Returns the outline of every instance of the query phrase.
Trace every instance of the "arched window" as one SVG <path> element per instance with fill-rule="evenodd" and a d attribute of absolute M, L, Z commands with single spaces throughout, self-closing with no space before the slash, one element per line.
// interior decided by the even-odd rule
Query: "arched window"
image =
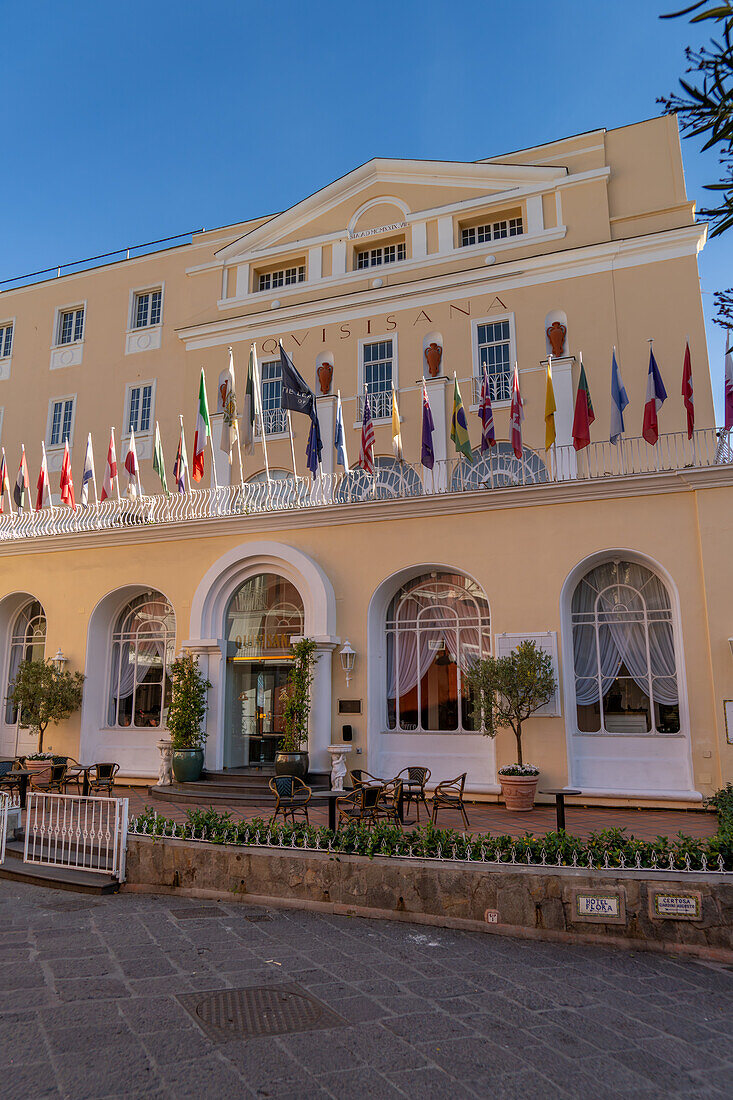
<path fill-rule="evenodd" d="M 291 656 L 290 637 L 301 635 L 303 631 L 303 602 L 295 586 L 286 579 L 274 574 L 260 574 L 247 580 L 234 594 L 229 604 L 226 617 L 226 636 L 231 658 L 244 659 L 276 655 Z"/>
<path fill-rule="evenodd" d="M 517 460 L 510 442 L 498 441 L 495 447 L 491 448 L 482 455 L 478 447 L 474 451 L 473 463 L 469 463 L 462 457 L 453 471 L 451 482 L 451 491 L 474 490 L 485 488 L 497 488 L 517 485 L 542 483 L 549 480 L 545 464 L 538 454 L 527 447 L 523 448 L 522 458 Z"/>
<path fill-rule="evenodd" d="M 169 669 L 174 656 L 175 634 L 175 617 L 172 607 L 159 592 L 149 591 L 136 597 L 126 604 L 117 618 L 112 635 L 112 657 L 108 722 L 113 727 L 157 727 L 164 724 L 170 700 Z"/>
<path fill-rule="evenodd" d="M 661 579 L 640 563 L 622 560 L 599 564 L 581 580 L 574 592 L 571 605 L 578 732 L 584 733 L 611 734 L 674 734 L 680 732 L 680 720 L 672 609 L 667 589 Z"/>
<path fill-rule="evenodd" d="M 387 612 L 386 629 L 387 653 L 387 708 L 389 729 L 451 732 L 474 731 L 470 693 L 462 677 L 471 662 L 490 653 L 490 617 L 488 603 L 479 585 L 464 576 L 452 573 L 431 573 L 414 579 L 402 586 L 391 602 Z"/>
<path fill-rule="evenodd" d="M 30 600 L 19 612 L 14 622 L 10 639 L 8 673 L 6 692 L 6 710 L 5 719 L 7 724 L 12 725 L 17 721 L 17 709 L 8 697 L 22 660 L 43 660 L 45 656 L 46 620 L 44 609 L 38 600 Z"/>

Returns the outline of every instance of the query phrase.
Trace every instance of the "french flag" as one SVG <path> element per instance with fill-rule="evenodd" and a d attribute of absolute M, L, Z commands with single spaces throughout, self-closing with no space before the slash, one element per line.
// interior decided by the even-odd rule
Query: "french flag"
<path fill-rule="evenodd" d="M 658 412 L 668 395 L 663 384 L 661 376 L 651 348 L 644 413 L 642 436 L 650 445 L 656 445 L 658 438 Z"/>

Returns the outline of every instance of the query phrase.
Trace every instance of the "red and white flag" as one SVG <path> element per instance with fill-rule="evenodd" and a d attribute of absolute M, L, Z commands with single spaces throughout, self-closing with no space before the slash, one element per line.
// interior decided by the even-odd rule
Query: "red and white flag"
<path fill-rule="evenodd" d="M 515 361 L 515 368 L 513 380 L 511 406 L 510 413 L 511 435 L 511 441 L 514 453 L 517 458 L 521 459 L 523 454 L 522 439 L 522 430 L 521 426 L 524 418 L 524 412 L 519 383 L 518 365 Z"/>
<path fill-rule="evenodd" d="M 124 467 L 128 476 L 128 495 L 135 496 L 138 487 L 140 489 L 139 474 L 139 468 L 134 433 L 132 428 L 127 453 L 125 458 Z"/>
<path fill-rule="evenodd" d="M 369 474 L 374 474 L 374 452 L 375 436 L 368 395 L 368 391 L 365 395 L 360 450 L 358 466 L 364 470 Z"/>
<path fill-rule="evenodd" d="M 682 395 L 687 414 L 687 425 L 688 439 L 692 439 L 694 428 L 694 401 L 691 360 L 689 344 L 686 345 L 683 368 L 682 385 Z"/>
<path fill-rule="evenodd" d="M 43 508 L 43 495 L 47 488 L 50 493 L 46 455 L 45 448 L 45 444 L 42 444 L 42 459 L 41 466 L 37 483 L 37 491 L 35 509 L 37 512 Z"/>
<path fill-rule="evenodd" d="M 193 461 L 191 475 L 196 482 L 202 481 L 204 474 L 204 453 L 211 431 L 204 371 L 203 366 L 201 372 L 196 427 L 194 441 Z"/>
<path fill-rule="evenodd" d="M 76 507 L 68 441 L 66 439 L 60 477 L 60 492 L 61 502 L 69 506 L 75 511 Z"/>
<path fill-rule="evenodd" d="M 12 498 L 7 463 L 4 448 L 2 448 L 2 460 L 0 464 L 0 514 L 4 512 L 5 494 L 7 491 L 8 499 L 8 507 L 11 514 L 12 512 Z"/>
<path fill-rule="evenodd" d="M 112 427 L 105 470 L 100 500 L 111 499 L 113 490 L 113 483 L 115 484 L 119 498 L 119 489 L 114 433 L 114 429 Z"/>

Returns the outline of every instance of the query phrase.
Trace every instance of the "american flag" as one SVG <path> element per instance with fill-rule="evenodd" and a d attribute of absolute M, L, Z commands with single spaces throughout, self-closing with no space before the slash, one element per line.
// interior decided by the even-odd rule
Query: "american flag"
<path fill-rule="evenodd" d="M 360 451 L 358 465 L 369 474 L 374 474 L 374 453 L 375 435 L 369 402 L 368 393 L 365 393 L 363 418 Z"/>
<path fill-rule="evenodd" d="M 489 383 L 487 373 L 484 367 L 483 373 L 478 414 L 482 422 L 481 449 L 482 455 L 488 448 L 496 446 L 495 432 L 492 407 L 489 388 Z"/>

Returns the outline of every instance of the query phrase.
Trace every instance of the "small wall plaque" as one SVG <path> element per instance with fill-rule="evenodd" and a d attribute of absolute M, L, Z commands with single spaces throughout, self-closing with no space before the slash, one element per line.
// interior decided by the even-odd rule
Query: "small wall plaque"
<path fill-rule="evenodd" d="M 362 703 L 361 699 L 338 699 L 338 714 L 362 714 Z"/>
<path fill-rule="evenodd" d="M 573 919 L 577 921 L 597 923 L 625 924 L 626 920 L 625 907 L 625 899 L 621 891 L 587 891 L 575 890 L 573 894 Z"/>
<path fill-rule="evenodd" d="M 650 918 L 659 920 L 663 919 L 697 921 L 702 920 L 702 894 L 696 891 L 675 892 L 651 891 L 649 897 Z"/>
<path fill-rule="evenodd" d="M 487 909 L 485 912 L 485 923 L 498 924 L 498 917 L 499 915 L 497 910 Z"/>

